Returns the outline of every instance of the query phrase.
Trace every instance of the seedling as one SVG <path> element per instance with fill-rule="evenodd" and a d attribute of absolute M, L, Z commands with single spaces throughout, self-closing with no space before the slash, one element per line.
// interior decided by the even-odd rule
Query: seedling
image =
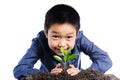
<path fill-rule="evenodd" d="M 63 69 L 66 69 L 67 68 L 66 63 L 68 60 L 73 60 L 76 56 L 76 54 L 75 53 L 71 54 L 70 55 L 71 49 L 70 47 L 68 50 L 65 50 L 62 46 L 61 50 L 63 57 L 62 59 L 60 56 L 54 55 L 53 57 L 58 61 L 62 63 L 63 67 Z"/>

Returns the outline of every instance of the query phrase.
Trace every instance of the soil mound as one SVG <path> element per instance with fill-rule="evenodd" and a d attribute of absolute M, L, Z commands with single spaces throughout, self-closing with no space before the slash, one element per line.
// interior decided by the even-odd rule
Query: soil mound
<path fill-rule="evenodd" d="M 40 73 L 29 75 L 28 77 L 20 79 L 23 80 L 120 80 L 120 79 L 119 79 L 115 76 L 111 74 L 106 75 L 102 73 L 99 72 L 99 71 L 87 69 L 88 70 L 84 70 L 77 74 L 78 75 L 73 76 L 67 75 L 69 74 L 65 71 L 64 71 L 61 73 L 57 75 L 52 74 L 48 73 Z"/>

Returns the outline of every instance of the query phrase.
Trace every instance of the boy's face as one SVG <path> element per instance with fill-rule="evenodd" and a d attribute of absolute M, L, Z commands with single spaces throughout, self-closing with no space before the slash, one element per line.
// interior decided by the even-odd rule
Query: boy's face
<path fill-rule="evenodd" d="M 62 56 L 61 50 L 60 50 L 62 46 L 65 50 L 66 50 L 70 48 L 73 49 L 74 47 L 76 36 L 76 30 L 73 25 L 72 25 L 68 23 L 63 23 L 65 24 L 54 24 L 49 28 L 48 33 L 47 35 L 45 32 L 46 37 L 48 38 L 48 42 L 49 46 L 57 55 Z"/>

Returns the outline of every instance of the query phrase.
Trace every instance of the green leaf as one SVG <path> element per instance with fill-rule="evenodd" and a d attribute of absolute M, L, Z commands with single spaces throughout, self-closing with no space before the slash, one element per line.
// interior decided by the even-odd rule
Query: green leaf
<path fill-rule="evenodd" d="M 62 46 L 61 51 L 64 56 L 66 56 L 70 53 L 71 49 L 70 47 L 68 50 L 65 50 Z"/>
<path fill-rule="evenodd" d="M 62 62 L 62 58 L 56 55 L 53 56 L 57 61 Z"/>
<path fill-rule="evenodd" d="M 69 54 L 70 54 L 71 50 L 71 49 L 70 47 L 67 51 L 66 49 L 66 53 Z"/>
<path fill-rule="evenodd" d="M 67 60 L 68 58 L 67 54 L 65 57 L 64 55 L 64 60 Z"/>
<path fill-rule="evenodd" d="M 64 56 L 67 56 L 68 55 L 67 50 L 64 50 Z"/>
<path fill-rule="evenodd" d="M 72 60 L 78 55 L 74 54 L 72 54 L 68 56 L 67 60 Z"/>
<path fill-rule="evenodd" d="M 64 57 L 65 54 L 64 53 L 65 51 L 63 47 L 61 47 L 61 51 Z"/>
<path fill-rule="evenodd" d="M 71 48 L 70 48 L 67 50 L 66 50 L 62 47 L 61 46 L 61 50 L 63 57 L 63 58 L 60 57 L 56 55 L 53 56 L 56 60 L 63 63 L 64 64 L 66 64 L 67 61 L 70 60 L 74 59 L 76 56 L 75 52 L 74 54 L 70 54 Z"/>

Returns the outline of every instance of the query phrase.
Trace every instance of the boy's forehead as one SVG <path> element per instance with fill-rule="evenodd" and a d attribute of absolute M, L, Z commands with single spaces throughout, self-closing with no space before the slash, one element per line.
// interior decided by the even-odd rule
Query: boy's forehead
<path fill-rule="evenodd" d="M 65 35 L 63 34 L 67 35 L 72 34 L 76 34 L 76 30 L 74 26 L 68 23 L 63 23 L 65 24 L 55 24 L 50 27 L 48 31 L 48 33 L 53 34 L 58 34 Z"/>
<path fill-rule="evenodd" d="M 51 31 L 50 34 L 54 34 L 63 35 L 70 35 L 77 34 L 75 32 L 71 31 L 64 31 L 62 32 L 58 31 Z"/>
<path fill-rule="evenodd" d="M 61 30 L 62 31 L 67 31 L 70 30 L 68 31 L 72 30 L 70 31 L 76 30 L 75 27 L 76 26 L 72 26 L 74 25 L 67 23 L 63 23 L 65 24 L 55 24 L 53 25 L 48 29 L 53 30 L 55 31 L 53 32 L 57 32 Z"/>

